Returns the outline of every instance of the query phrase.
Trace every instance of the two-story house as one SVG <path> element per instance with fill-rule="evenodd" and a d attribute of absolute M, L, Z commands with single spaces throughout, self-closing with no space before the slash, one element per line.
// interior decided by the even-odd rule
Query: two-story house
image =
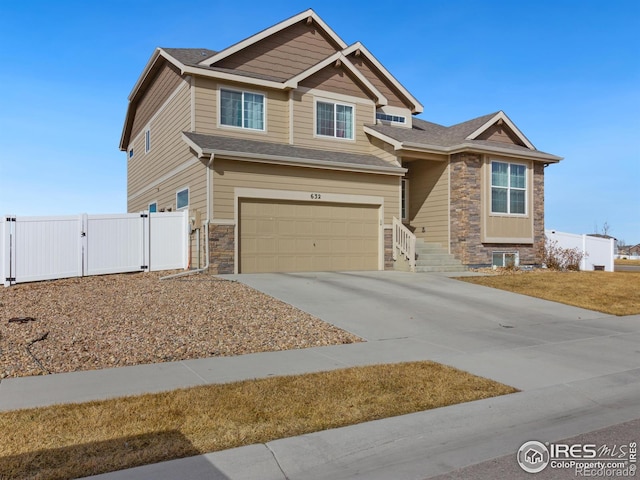
<path fill-rule="evenodd" d="M 202 49 L 157 48 L 132 90 L 119 148 L 127 152 L 128 211 L 188 209 L 193 222 L 192 267 L 208 266 L 214 273 L 367 270 L 394 269 L 406 264 L 410 252 L 406 242 L 438 245 L 465 265 L 501 265 L 516 257 L 522 265 L 536 263 L 536 247 L 544 238 L 544 167 L 562 158 L 539 151 L 502 111 L 448 127 L 415 118 L 424 107 L 360 42 L 348 45 L 312 10 L 307 10 L 221 51 Z"/>

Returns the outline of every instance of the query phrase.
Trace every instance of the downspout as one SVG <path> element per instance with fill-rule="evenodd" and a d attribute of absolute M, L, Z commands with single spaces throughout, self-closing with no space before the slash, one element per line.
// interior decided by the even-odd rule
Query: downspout
<path fill-rule="evenodd" d="M 204 224 L 205 238 L 205 249 L 206 263 L 204 267 L 197 269 L 161 277 L 160 280 L 171 279 L 198 273 L 201 273 L 208 270 L 210 262 L 209 242 L 210 208 L 210 182 L 209 171 L 214 159 L 214 154 L 211 153 L 209 161 L 207 164 L 207 213 L 207 218 Z M 199 234 L 198 239 L 199 241 Z"/>

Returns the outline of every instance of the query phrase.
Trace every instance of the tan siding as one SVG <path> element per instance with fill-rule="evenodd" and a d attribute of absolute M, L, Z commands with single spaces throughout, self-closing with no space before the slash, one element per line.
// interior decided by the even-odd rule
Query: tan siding
<path fill-rule="evenodd" d="M 141 99 L 138 101 L 132 127 L 131 138 L 135 138 L 139 134 L 149 121 L 150 119 L 175 90 L 182 80 L 180 73 L 176 67 L 170 64 L 165 62 L 160 68 L 155 79 L 154 79 Z"/>
<path fill-rule="evenodd" d="M 214 218 L 219 219 L 234 219 L 234 187 L 297 191 L 304 191 L 312 193 L 327 193 L 374 196 L 383 196 L 385 223 L 391 223 L 392 216 L 399 216 L 399 177 L 393 176 L 323 170 L 224 160 L 214 160 Z"/>
<path fill-rule="evenodd" d="M 479 140 L 488 140 L 503 143 L 525 146 L 524 144 L 508 127 L 495 124 L 490 127 L 477 138 Z"/>
<path fill-rule="evenodd" d="M 407 102 L 394 86 L 382 75 L 367 61 L 363 57 L 359 57 L 352 53 L 348 58 L 354 65 L 387 99 L 390 106 L 403 107 L 411 109 L 413 107 L 411 103 Z"/>
<path fill-rule="evenodd" d="M 391 164 L 396 166 L 399 164 L 398 157 L 395 152 L 393 146 L 375 137 L 369 137 L 370 145 L 370 153 L 386 161 Z"/>
<path fill-rule="evenodd" d="M 134 157 L 128 161 L 128 196 L 134 195 L 150 183 L 156 180 L 190 159 L 191 155 L 188 148 L 182 139 L 181 132 L 190 129 L 190 99 L 189 88 L 185 85 L 157 116 L 153 119 L 150 125 L 151 137 L 151 150 L 146 154 L 144 150 L 144 131 L 134 141 Z"/>
<path fill-rule="evenodd" d="M 447 247 L 449 235 L 448 229 L 449 219 L 448 213 L 449 209 L 449 193 L 448 162 L 440 162 L 419 160 L 408 163 L 409 171 L 407 175 L 409 182 L 409 219 L 411 227 L 415 228 L 416 237 L 422 238 L 429 242 L 435 242 Z"/>
<path fill-rule="evenodd" d="M 267 141 L 287 143 L 289 139 L 289 116 L 288 93 L 274 90 L 266 90 L 262 91 L 256 90 L 253 86 L 249 88 L 240 84 L 226 83 L 218 83 L 210 79 L 195 78 L 195 131 L 204 134 L 222 135 L 232 137 L 239 137 L 262 141 Z M 262 131 L 222 126 L 218 126 L 218 89 L 222 87 L 239 90 L 245 90 L 264 94 L 266 98 L 266 130 Z"/>
<path fill-rule="evenodd" d="M 373 123 L 375 114 L 375 107 L 373 103 L 358 103 L 338 101 L 338 102 L 354 104 L 356 113 L 355 126 L 355 140 L 319 137 L 315 136 L 315 98 L 325 101 L 332 101 L 331 92 L 314 91 L 317 97 L 310 92 L 304 93 L 296 91 L 294 95 L 294 144 L 298 145 L 327 150 L 335 150 L 356 153 L 369 154 L 371 149 L 369 141 L 363 129 L 364 125 Z"/>
<path fill-rule="evenodd" d="M 517 163 L 527 163 L 527 214 L 524 216 L 509 216 L 491 213 L 491 159 L 487 158 L 483 165 L 482 172 L 482 181 L 484 186 L 483 205 L 484 220 L 483 224 L 482 239 L 483 242 L 499 242 L 502 240 L 512 242 L 512 239 L 522 239 L 533 242 L 533 213 L 534 209 L 533 200 L 533 166 L 531 161 L 517 161 Z M 513 160 L 496 158 L 495 160 L 507 162 L 513 162 Z"/>
<path fill-rule="evenodd" d="M 128 208 L 129 212 L 134 212 L 148 209 L 149 204 L 156 201 L 158 205 L 158 210 L 162 209 L 176 211 L 176 192 L 185 188 L 189 188 L 189 210 L 198 209 L 202 216 L 202 220 L 206 220 L 206 166 L 201 163 L 197 163 L 174 176 L 158 184 L 158 186 L 150 189 L 143 194 L 129 201 Z"/>
<path fill-rule="evenodd" d="M 342 67 L 337 67 L 330 65 L 302 81 L 299 85 L 305 88 L 312 88 L 332 92 L 338 92 L 342 94 L 363 98 L 370 98 L 355 81 L 349 73 Z"/>
<path fill-rule="evenodd" d="M 237 53 L 215 64 L 214 66 L 239 70 L 273 76 L 282 79 L 288 79 L 316 64 L 336 51 L 338 47 L 312 25 L 308 25 L 303 21 L 289 27 L 244 49 Z"/>

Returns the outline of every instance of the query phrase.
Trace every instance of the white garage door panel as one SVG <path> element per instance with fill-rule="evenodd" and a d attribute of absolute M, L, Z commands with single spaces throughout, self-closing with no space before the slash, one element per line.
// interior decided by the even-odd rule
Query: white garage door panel
<path fill-rule="evenodd" d="M 239 222 L 239 271 L 244 273 L 314 271 L 365 270 L 378 270 L 379 231 L 378 220 L 379 205 L 342 204 L 251 199 L 242 199 L 240 203 Z"/>

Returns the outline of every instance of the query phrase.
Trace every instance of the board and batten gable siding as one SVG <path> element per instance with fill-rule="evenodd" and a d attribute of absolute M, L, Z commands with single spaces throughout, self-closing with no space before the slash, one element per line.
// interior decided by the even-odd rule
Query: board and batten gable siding
<path fill-rule="evenodd" d="M 302 21 L 259 41 L 216 63 L 213 66 L 272 76 L 284 80 L 291 78 L 335 53 L 339 47 L 313 24 L 309 25 Z"/>
<path fill-rule="evenodd" d="M 158 72 L 141 99 L 138 99 L 132 127 L 131 138 L 135 138 L 145 127 L 151 118 L 172 94 L 178 86 L 182 80 L 179 70 L 174 66 L 168 62 L 164 61 Z"/>
<path fill-rule="evenodd" d="M 379 196 L 384 198 L 384 224 L 391 224 L 393 216 L 399 217 L 399 194 L 400 176 L 384 175 L 318 169 L 216 159 L 213 166 L 214 219 L 234 220 L 235 211 L 235 188 L 252 188 L 272 190 L 280 190 L 315 193 L 347 194 L 352 195 Z"/>
<path fill-rule="evenodd" d="M 415 236 L 429 242 L 440 243 L 443 247 L 448 248 L 449 238 L 449 165 L 447 161 L 415 160 L 404 165 L 410 170 L 406 177 L 409 181 L 409 219 L 411 226 L 415 228 Z"/>
<path fill-rule="evenodd" d="M 195 110 L 194 114 L 195 132 L 203 134 L 219 135 L 244 138 L 261 141 L 268 141 L 280 143 L 289 143 L 289 105 L 287 92 L 268 89 L 261 90 L 253 86 L 248 86 L 237 83 L 226 82 L 221 83 L 214 80 L 200 77 L 194 77 L 194 100 Z M 219 125 L 219 88 L 226 88 L 232 90 L 253 92 L 265 95 L 265 131 Z"/>
<path fill-rule="evenodd" d="M 355 67 L 387 98 L 389 106 L 408 108 L 407 115 L 411 115 L 410 110 L 413 106 L 405 104 L 402 98 L 397 91 L 397 89 L 384 77 L 378 73 L 368 61 L 362 57 L 352 53 L 348 57 Z"/>
<path fill-rule="evenodd" d="M 363 91 L 361 86 L 357 85 L 351 74 L 342 67 L 337 67 L 330 65 L 300 82 L 300 86 L 304 88 L 320 90 L 330 92 L 338 92 L 341 94 L 365 99 L 370 97 Z"/>
<path fill-rule="evenodd" d="M 485 140 L 497 142 L 522 146 L 526 146 L 523 143 L 509 128 L 494 124 L 488 128 L 481 134 L 476 138 L 479 140 Z"/>

